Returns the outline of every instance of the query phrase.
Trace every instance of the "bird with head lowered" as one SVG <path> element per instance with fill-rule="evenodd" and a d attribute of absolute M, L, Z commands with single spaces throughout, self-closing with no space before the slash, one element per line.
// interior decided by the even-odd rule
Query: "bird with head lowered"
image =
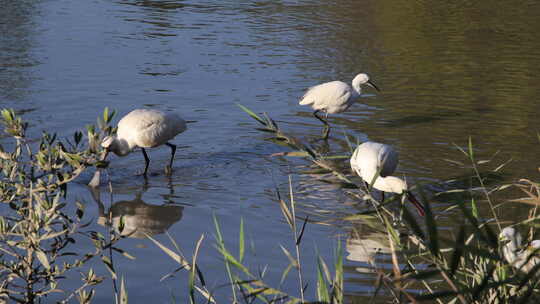
<path fill-rule="evenodd" d="M 407 184 L 404 180 L 394 176 L 390 176 L 396 170 L 399 160 L 399 156 L 397 152 L 392 146 L 374 142 L 365 142 L 358 146 L 355 150 L 350 160 L 351 169 L 365 181 L 367 188 L 373 182 L 372 188 L 382 191 L 384 201 L 384 192 L 394 193 L 404 195 L 416 208 L 420 216 L 425 216 L 425 211 L 422 205 L 409 190 Z"/>
<path fill-rule="evenodd" d="M 165 144 L 171 148 L 171 157 L 168 165 L 165 170 L 167 175 L 171 173 L 173 161 L 177 146 L 168 142 L 178 134 L 186 131 L 186 123 L 177 113 L 168 113 L 151 109 L 136 109 L 127 114 L 119 121 L 116 135 L 112 136 L 108 136 L 103 139 L 101 145 L 106 151 L 103 160 L 105 160 L 109 152 L 112 152 L 119 156 L 124 156 L 128 154 L 137 147 L 141 148 L 145 161 L 145 168 L 143 174 L 146 178 L 150 160 L 145 149 L 152 148 Z"/>

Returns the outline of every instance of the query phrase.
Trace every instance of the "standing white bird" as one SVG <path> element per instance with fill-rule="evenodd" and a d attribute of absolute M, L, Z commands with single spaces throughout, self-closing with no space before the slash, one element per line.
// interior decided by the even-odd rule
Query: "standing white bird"
<path fill-rule="evenodd" d="M 502 248 L 504 257 L 508 263 L 517 269 L 526 272 L 530 271 L 535 266 L 540 263 L 540 258 L 534 255 L 540 248 L 540 240 L 533 240 L 527 248 L 522 248 L 522 239 L 521 234 L 512 227 L 505 227 L 499 235 L 499 240 L 502 242 L 506 242 Z"/>
<path fill-rule="evenodd" d="M 320 111 L 325 112 L 327 119 L 328 114 L 340 113 L 345 111 L 361 96 L 361 86 L 365 84 L 374 88 L 378 91 L 380 91 L 378 87 L 372 82 L 370 80 L 368 75 L 360 72 L 352 81 L 352 87 L 346 83 L 341 81 L 334 81 L 328 82 L 314 86 L 308 89 L 298 104 L 303 105 L 309 105 L 315 110 L 313 115 L 325 125 L 323 132 L 323 138 L 327 140 L 330 130 L 329 125 L 327 121 L 316 114 Z"/>
<path fill-rule="evenodd" d="M 379 175 L 373 184 L 373 188 L 382 191 L 384 201 L 384 192 L 388 192 L 405 195 L 414 205 L 420 215 L 424 217 L 425 211 L 423 207 L 409 190 L 405 181 L 395 176 L 389 176 L 396 170 L 399 160 L 399 155 L 391 146 L 384 144 L 373 142 L 365 142 L 357 147 L 350 160 L 351 169 L 362 178 L 368 188 L 379 171 Z"/>
<path fill-rule="evenodd" d="M 172 139 L 178 134 L 186 131 L 186 123 L 178 114 L 172 113 L 165 113 L 161 111 L 150 109 L 137 109 L 132 111 L 122 118 L 119 122 L 116 136 L 108 136 L 103 139 L 101 146 L 106 149 L 106 153 L 102 159 L 106 159 L 108 153 L 112 152 L 119 156 L 124 156 L 128 154 L 135 148 L 140 147 L 145 159 L 145 167 L 143 175 L 146 177 L 149 164 L 150 161 L 146 152 L 145 148 L 153 148 L 165 144 L 171 148 L 171 156 L 169 164 L 166 168 L 166 173 L 170 174 L 176 149 L 176 145 L 167 142 Z"/>

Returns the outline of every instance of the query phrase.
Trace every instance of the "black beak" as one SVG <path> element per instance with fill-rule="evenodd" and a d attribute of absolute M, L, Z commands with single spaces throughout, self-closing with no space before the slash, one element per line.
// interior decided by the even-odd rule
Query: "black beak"
<path fill-rule="evenodd" d="M 423 206 L 415 197 L 411 192 L 407 191 L 406 194 L 406 195 L 408 199 L 416 208 L 419 215 L 423 217 L 424 215 L 425 217 L 425 210 Z"/>
<path fill-rule="evenodd" d="M 378 91 L 380 92 L 380 89 L 370 80 L 369 80 L 365 83 L 368 85 L 372 87 Z"/>

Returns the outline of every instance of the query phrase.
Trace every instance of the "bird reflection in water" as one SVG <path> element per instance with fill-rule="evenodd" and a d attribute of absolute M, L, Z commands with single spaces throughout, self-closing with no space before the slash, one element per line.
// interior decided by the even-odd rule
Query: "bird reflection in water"
<path fill-rule="evenodd" d="M 391 263 L 389 255 L 391 252 L 387 235 L 383 233 L 362 231 L 362 234 L 359 230 L 354 229 L 347 240 L 346 245 L 346 249 L 348 253 L 346 259 L 350 261 L 366 263 L 368 265 L 361 267 L 355 267 L 356 271 L 363 273 L 369 273 L 374 272 L 378 269 L 384 268 L 384 265 L 382 265 L 381 260 L 388 259 L 388 263 Z"/>
<path fill-rule="evenodd" d="M 133 238 L 143 238 L 162 233 L 168 230 L 171 226 L 182 218 L 183 210 L 183 206 L 173 205 L 156 205 L 148 204 L 141 199 L 141 194 L 137 194 L 134 200 L 124 200 L 115 202 L 106 212 L 105 207 L 100 198 L 99 189 L 95 188 L 89 187 L 93 197 L 98 206 L 99 216 L 97 221 L 99 225 L 106 226 L 112 226 L 115 231 L 121 235 Z M 123 228 L 121 232 L 119 228 L 121 223 L 123 223 Z"/>

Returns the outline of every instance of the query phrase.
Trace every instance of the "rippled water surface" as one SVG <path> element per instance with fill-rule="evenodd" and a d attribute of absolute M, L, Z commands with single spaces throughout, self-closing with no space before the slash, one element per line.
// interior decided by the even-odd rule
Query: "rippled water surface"
<path fill-rule="evenodd" d="M 352 106 L 347 113 L 330 116 L 334 129 L 329 149 L 336 154 L 348 152 L 344 131 L 362 141 L 368 139 L 392 144 L 401 152 L 400 172 L 429 184 L 461 176 L 469 172 L 444 159 L 464 160 L 455 146 L 465 146 L 470 135 L 481 159 L 500 151 L 495 160 L 496 164 L 512 159 L 501 179 L 510 181 L 522 177 L 537 178 L 539 144 L 537 118 L 540 114 L 540 46 L 538 4 L 534 1 L 514 3 L 483 1 L 470 2 L 374 1 L 54 1 L 0 1 L 0 106 L 16 108 L 30 124 L 34 137 L 44 130 L 67 136 L 93 122 L 106 106 L 117 110 L 121 116 L 135 108 L 147 107 L 176 112 L 190 122 L 188 130 L 173 141 L 179 146 L 171 178 L 161 172 L 169 156 L 168 148 L 152 149 L 149 182 L 133 175 L 144 166 L 140 151 L 123 158 L 113 158 L 108 177 L 113 181 L 113 198 L 103 191 L 98 200 L 85 186 L 91 175 L 90 171 L 71 188 L 71 196 L 84 202 L 97 230 L 105 222 L 102 213 L 128 214 L 134 222 L 143 221 L 159 240 L 167 242 L 166 229 L 189 257 L 202 233 L 205 237 L 199 262 L 212 288 L 226 281 L 223 265 L 213 247 L 213 214 L 218 217 L 230 246 L 236 245 L 240 217 L 245 221 L 247 236 L 254 248 L 249 252 L 251 266 L 269 264 L 268 280 L 277 282 L 288 263 L 278 244 L 291 245 L 290 233 L 275 202 L 274 187 L 287 188 L 290 173 L 298 201 L 308 212 L 329 213 L 327 217 L 355 211 L 340 188 L 316 181 L 317 175 L 299 174 L 304 162 L 269 156 L 285 149 L 265 140 L 265 135 L 253 129 L 254 123 L 234 103 L 242 103 L 257 112 L 267 112 L 291 133 L 308 140 L 318 137 L 322 126 L 298 100 L 308 86 L 337 79 L 349 82 L 357 72 L 367 72 L 383 92 L 367 91 L 363 103 Z M 314 289 L 316 253 L 331 261 L 336 243 L 341 242 L 348 251 L 346 293 L 360 300 L 372 291 L 374 276 L 365 270 L 368 253 L 361 250 L 364 240 L 380 243 L 381 255 L 385 252 L 380 235 L 355 223 L 361 234 L 353 234 L 350 223 L 331 226 L 309 224 L 303 244 L 306 276 Z M 142 303 L 151 301 L 168 302 L 174 297 L 185 300 L 188 282 L 183 272 L 160 283 L 160 279 L 177 265 L 147 239 L 132 238 L 123 240 L 122 247 L 137 257 L 135 261 L 117 258 L 117 271 L 127 278 L 129 297 Z M 97 299 L 106 303 L 112 296 L 111 285 L 107 283 L 98 288 Z M 520 209 L 509 207 L 507 214 L 520 219 Z M 294 278 L 283 289 L 297 291 Z M 220 288 L 215 292 L 227 295 L 227 289 Z M 453 222 L 443 221 L 447 230 Z"/>

